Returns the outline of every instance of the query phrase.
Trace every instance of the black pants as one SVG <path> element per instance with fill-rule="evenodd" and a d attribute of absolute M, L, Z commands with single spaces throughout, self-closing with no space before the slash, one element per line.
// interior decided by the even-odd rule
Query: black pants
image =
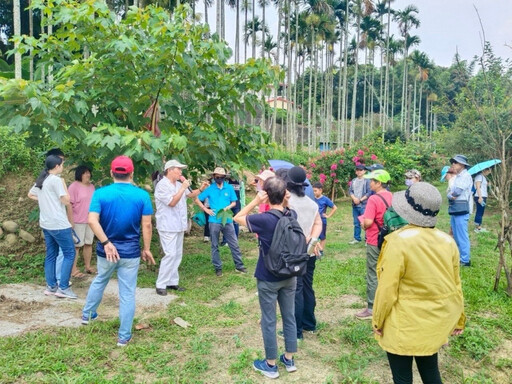
<path fill-rule="evenodd" d="M 314 273 L 316 261 L 316 257 L 310 257 L 307 266 L 307 271 L 305 275 L 297 278 L 297 282 L 295 296 L 295 313 L 297 332 L 297 338 L 303 338 L 303 330 L 314 331 L 316 330 L 316 320 L 314 312 L 316 305 L 315 293 L 313 289 L 313 285 Z"/>
<path fill-rule="evenodd" d="M 387 354 L 393 378 L 395 384 L 413 384 L 412 364 L 413 358 L 416 360 L 416 364 L 422 380 L 423 384 L 442 384 L 442 382 L 438 366 L 438 353 L 430 356 L 406 356 L 396 355 L 388 352 Z"/>

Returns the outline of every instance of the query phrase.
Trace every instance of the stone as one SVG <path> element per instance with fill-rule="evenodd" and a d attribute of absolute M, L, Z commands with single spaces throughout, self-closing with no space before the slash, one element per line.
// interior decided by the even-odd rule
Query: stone
<path fill-rule="evenodd" d="M 12 233 L 10 233 L 6 235 L 4 243 L 7 248 L 9 248 L 13 246 L 17 243 L 18 239 L 16 235 Z"/>
<path fill-rule="evenodd" d="M 35 238 L 35 237 L 28 232 L 24 230 L 20 229 L 19 233 L 19 237 L 26 241 L 30 243 L 34 243 L 36 239 Z"/>
<path fill-rule="evenodd" d="M 15 233 L 18 229 L 18 225 L 17 223 L 13 221 L 7 220 L 2 223 L 3 228 L 6 232 L 11 233 Z"/>

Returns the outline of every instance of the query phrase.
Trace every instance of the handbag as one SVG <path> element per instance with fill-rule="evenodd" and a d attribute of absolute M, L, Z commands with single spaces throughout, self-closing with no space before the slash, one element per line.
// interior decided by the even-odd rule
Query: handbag
<path fill-rule="evenodd" d="M 450 200 L 449 203 L 448 210 L 448 214 L 457 216 L 458 215 L 462 215 L 469 214 L 470 211 L 469 202 L 468 200 Z"/>

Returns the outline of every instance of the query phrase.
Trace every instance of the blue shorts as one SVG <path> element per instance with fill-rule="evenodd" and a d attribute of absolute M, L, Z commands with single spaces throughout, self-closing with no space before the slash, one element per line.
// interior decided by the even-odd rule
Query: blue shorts
<path fill-rule="evenodd" d="M 321 240 L 325 240 L 326 238 L 326 234 L 327 222 L 322 221 L 322 230 L 320 236 L 319 234 L 319 239 Z"/>

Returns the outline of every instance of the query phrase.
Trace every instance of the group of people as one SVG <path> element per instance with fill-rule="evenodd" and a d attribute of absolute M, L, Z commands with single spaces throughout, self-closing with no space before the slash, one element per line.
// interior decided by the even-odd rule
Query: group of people
<path fill-rule="evenodd" d="M 459 200 L 468 200 L 467 159 L 458 154 L 450 160 L 455 177 L 447 193 L 455 239 L 434 228 L 442 199 L 437 189 L 421 180 L 421 175 L 416 169 L 405 172 L 407 190 L 393 194 L 389 190 L 390 174 L 378 163 L 367 169 L 362 165 L 356 165 L 356 176 L 350 185 L 354 222 L 354 244 L 362 241 L 361 228 L 365 231 L 367 266 L 367 307 L 355 317 L 372 320 L 372 327 L 381 346 L 387 353 L 394 380 L 398 383 L 412 383 L 412 361 L 414 357 L 424 382 L 441 383 L 436 354 L 450 334 L 460 334 L 464 327 L 463 300 L 458 267 L 466 265 L 465 236 L 459 225 L 469 220 Z M 219 166 L 212 171 L 213 183 L 204 182 L 194 191 L 182 172 L 187 166 L 174 159 L 165 162 L 163 178 L 155 186 L 156 226 L 164 254 L 156 282 L 156 294 L 166 295 L 168 290 L 184 291 L 179 282 L 178 270 L 183 254 L 183 237 L 188 225 L 187 198 L 193 199 L 208 216 L 211 244 L 211 258 L 215 274 L 222 277 L 223 267 L 219 252 L 220 232 L 230 248 L 236 271 L 246 273 L 235 230 L 234 224 L 245 226 L 258 236 L 259 254 L 255 272 L 257 283 L 265 358 L 253 362 L 254 369 L 271 378 L 279 377 L 277 363 L 281 362 L 289 373 L 296 370 L 293 356 L 297 351 L 297 340 L 303 338 L 304 332 L 315 332 L 317 326 L 315 314 L 316 300 L 313 285 L 316 261 L 324 252 L 327 220 L 338 209 L 322 192 L 322 184 L 313 184 L 314 200 L 305 195 L 306 173 L 302 167 L 263 172 L 257 177 L 258 191 L 256 197 L 233 217 L 221 214 L 234 208 L 238 199 L 233 187 L 226 181 L 227 171 Z M 140 260 L 156 264 L 150 249 L 153 210 L 149 194 L 133 184 L 134 165 L 130 157 L 118 156 L 111 163 L 112 184 L 94 191 L 90 184 L 91 169 L 77 171 L 77 181 L 85 186 L 72 194 L 61 177 L 64 157 L 50 153 L 46 160 L 46 167 L 28 194 L 40 204 L 40 221 L 47 247 L 45 262 L 46 294 L 75 299 L 69 279 L 80 243 L 92 244 L 91 234 L 85 234 L 76 224 L 85 224 L 97 238 L 97 274 L 89 288 L 81 319 L 84 325 L 97 318 L 97 310 L 110 277 L 117 271 L 120 296 L 118 346 L 126 346 L 132 337 L 132 326 L 135 309 L 135 291 Z M 264 258 L 270 248 L 278 220 L 274 210 L 293 215 L 299 223 L 308 244 L 315 244 L 304 275 L 278 278 L 265 267 Z M 409 224 L 387 236 L 380 250 L 377 240 L 384 214 L 391 206 Z M 278 355 L 277 334 L 284 336 L 285 353 Z M 61 271 L 56 276 L 56 261 L 60 249 L 64 255 Z M 280 306 L 283 328 L 277 331 L 276 303 Z M 78 196 L 85 196 L 85 190 L 92 191 L 89 205 Z M 84 247 L 86 270 L 92 270 L 91 264 Z M 482 184 L 480 180 L 478 199 L 483 201 Z M 77 233 L 78 241 L 73 241 L 73 227 Z M 81 213 L 74 215 L 73 204 Z M 87 205 L 87 220 L 82 214 Z"/>
<path fill-rule="evenodd" d="M 75 168 L 75 180 L 68 188 L 64 180 L 60 176 L 63 170 L 65 158 L 64 153 L 59 148 L 54 148 L 46 153 L 45 167 L 28 193 L 28 197 L 38 202 L 40 209 L 40 225 L 43 231 L 47 248 L 47 256 L 45 260 L 45 275 L 47 284 L 46 295 L 54 295 L 58 297 L 76 299 L 76 295 L 71 288 L 70 277 L 83 277 L 84 275 L 77 267 L 77 261 L 80 249 L 83 249 L 83 255 L 86 273 L 93 275 L 96 271 L 91 264 L 92 254 L 93 233 L 88 223 L 88 217 L 89 207 L 95 188 L 91 181 L 92 171 L 88 166 L 82 165 Z"/>

